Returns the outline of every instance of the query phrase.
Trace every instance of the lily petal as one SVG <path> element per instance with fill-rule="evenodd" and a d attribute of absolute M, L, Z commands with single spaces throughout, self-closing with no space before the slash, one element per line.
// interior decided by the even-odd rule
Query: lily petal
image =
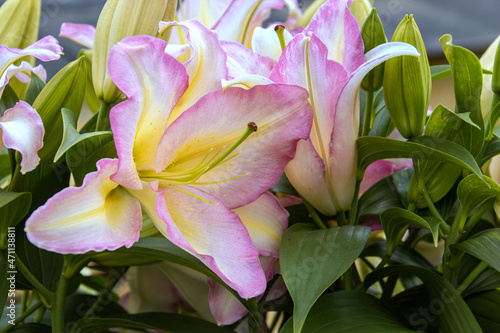
<path fill-rule="evenodd" d="M 178 17 L 178 21 L 183 21 L 191 19 L 198 18 L 204 25 L 208 27 L 212 27 L 220 18 L 227 9 L 233 0 L 182 0 L 177 13 Z"/>
<path fill-rule="evenodd" d="M 38 152 L 43 146 L 44 127 L 41 119 L 39 115 L 30 105 L 23 101 L 19 101 L 13 108 L 6 110 L 4 114 L 0 119 L 0 128 L 2 136 L 2 140 L 6 147 L 13 149 L 20 152 L 22 156 L 21 167 L 21 173 L 24 174 L 36 168 L 40 160 L 38 156 Z"/>
<path fill-rule="evenodd" d="M 274 24 L 265 29 L 260 27 L 255 28 L 252 38 L 251 45 L 254 52 L 273 59 L 276 61 L 278 61 L 282 52 L 280 41 L 277 34 L 275 30 L 276 24 Z M 288 30 L 284 30 L 285 44 L 287 45 L 293 38 L 291 34 Z"/>
<path fill-rule="evenodd" d="M 47 36 L 27 47 L 25 49 L 9 48 L 5 46 L 0 46 L 0 75 L 4 72 L 8 66 L 24 56 L 33 56 L 38 59 L 44 61 L 50 61 L 59 59 L 62 52 L 62 48 L 59 44 L 57 40 L 52 36 Z"/>
<path fill-rule="evenodd" d="M 364 62 L 364 46 L 358 22 L 348 9 L 353 0 L 329 0 L 322 5 L 317 11 L 306 28 L 303 32 L 307 37 L 311 33 L 316 34 L 326 45 L 328 49 L 328 59 L 336 61 L 342 64 L 350 74 Z"/>
<path fill-rule="evenodd" d="M 238 42 L 250 48 L 251 40 L 251 36 L 254 28 L 261 25 L 269 17 L 271 9 L 281 10 L 284 4 L 284 0 L 234 0 L 230 5 L 216 24 L 212 28 L 218 33 L 221 40 Z"/>
<path fill-rule="evenodd" d="M 256 75 L 247 75 L 243 76 L 230 80 L 231 81 L 222 80 L 221 85 L 223 89 L 224 93 L 228 87 L 238 87 L 246 89 L 249 89 L 257 85 L 264 85 L 273 84 L 274 82 L 267 78 L 262 76 Z"/>
<path fill-rule="evenodd" d="M 27 221 L 25 231 L 30 242 L 39 247 L 53 252 L 78 254 L 93 251 L 114 250 L 123 246 L 130 247 L 139 239 L 139 235 L 142 225 L 142 216 L 140 203 L 115 183 L 108 178 L 117 170 L 117 160 L 103 159 L 97 163 L 98 171 L 87 174 L 81 187 L 69 187 L 56 194 L 34 212 Z"/>
<path fill-rule="evenodd" d="M 167 187 L 159 187 L 156 191 L 158 195 L 156 206 L 156 211 L 158 215 L 165 224 L 167 237 L 174 243 L 196 256 L 202 261 L 227 284 L 238 292 L 241 297 L 246 298 L 254 297 L 264 292 L 266 285 L 266 280 L 258 259 L 259 255 L 246 229 L 237 214 L 227 209 L 221 201 L 207 193 L 190 186 L 171 186 Z"/>
<path fill-rule="evenodd" d="M 164 52 L 167 43 L 160 39 L 148 36 L 135 36 L 126 38 L 112 48 L 109 57 L 109 72 L 112 79 L 119 89 L 127 96 L 127 100 L 113 107 L 110 113 L 110 120 L 119 159 L 118 168 L 115 174 L 111 177 L 113 181 L 131 189 L 138 189 L 143 188 L 136 169 L 153 169 L 157 146 L 167 126 L 167 122 L 172 110 L 187 88 L 188 78 L 185 68 L 176 59 Z"/>
<path fill-rule="evenodd" d="M 367 73 L 375 67 L 385 61 L 391 58 L 404 55 L 419 56 L 418 51 L 412 46 L 406 43 L 393 42 L 380 45 L 370 51 L 366 55 L 366 62 L 358 68 L 355 72 L 351 74 L 339 97 L 336 107 L 333 130 L 329 149 L 330 153 L 330 178 L 335 185 L 333 189 L 335 197 L 339 204 L 340 209 L 345 210 L 349 209 L 354 193 L 357 171 L 357 156 L 356 141 L 358 133 L 359 123 L 359 112 L 357 112 L 357 100 L 358 90 L 362 80 Z"/>
<path fill-rule="evenodd" d="M 412 167 L 413 164 L 411 159 L 402 159 L 400 160 L 381 160 L 374 162 L 367 167 L 364 177 L 360 185 L 360 189 L 359 194 L 360 196 L 376 183 L 382 179 L 400 170 Z"/>
<path fill-rule="evenodd" d="M 96 28 L 92 25 L 84 24 L 62 23 L 59 36 L 69 39 L 89 49 L 93 49 Z"/>
<path fill-rule="evenodd" d="M 229 78 L 235 78 L 246 75 L 259 75 L 267 78 L 276 62 L 272 59 L 266 56 L 257 53 L 245 47 L 240 43 L 223 41 L 222 45 L 228 57 L 227 60 L 227 64 L 229 71 Z"/>
<path fill-rule="evenodd" d="M 323 214 L 327 216 L 332 216 L 337 213 L 336 208 L 333 204 L 327 187 L 326 170 L 326 166 L 324 160 L 320 157 L 310 140 L 300 140 L 297 145 L 296 157 L 288 164 L 285 170 L 287 176 L 291 183 L 300 193 L 304 198 Z"/>
<path fill-rule="evenodd" d="M 203 97 L 190 109 L 184 113 L 170 126 L 160 142 L 156 159 L 156 172 L 164 171 L 167 178 L 170 172 L 182 172 L 195 168 L 204 158 L 223 151 L 237 141 L 247 130 L 249 122 L 254 122 L 258 128 L 257 132 L 252 134 L 231 153 L 231 159 L 216 166 L 199 177 L 193 184 L 223 201 L 228 208 L 234 209 L 253 202 L 278 181 L 286 165 L 294 156 L 297 141 L 308 137 L 311 124 L 311 111 L 307 98 L 307 93 L 304 89 L 294 86 L 274 85 L 256 86 L 249 90 L 238 88 L 228 88 L 224 95 L 220 90 Z"/>
<path fill-rule="evenodd" d="M 9 65 L 6 69 L 3 74 L 0 78 L 0 98 L 2 97 L 3 91 L 9 82 L 14 75 L 20 81 L 24 83 L 30 82 L 31 78 L 31 72 L 38 76 L 45 82 L 46 80 L 46 72 L 42 65 L 39 65 L 33 68 L 30 63 L 23 61 L 17 66 L 13 64 Z"/>
<path fill-rule="evenodd" d="M 197 19 L 181 22 L 160 22 L 160 34 L 172 26 L 178 26 L 188 31 L 186 36 L 191 49 L 191 58 L 184 63 L 189 79 L 189 87 L 175 107 L 168 121 L 169 125 L 171 123 L 186 110 L 190 107 L 195 104 L 198 99 L 210 92 L 220 89 L 220 81 L 227 78 L 227 57 L 219 41 L 217 34 L 207 28 Z"/>

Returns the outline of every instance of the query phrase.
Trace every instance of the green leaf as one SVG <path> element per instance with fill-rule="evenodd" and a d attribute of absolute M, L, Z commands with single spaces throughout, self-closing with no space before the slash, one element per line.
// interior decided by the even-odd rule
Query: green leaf
<path fill-rule="evenodd" d="M 488 177 L 484 176 L 486 183 L 477 176 L 475 175 L 469 175 L 460 182 L 457 191 L 457 196 L 463 208 L 465 217 L 467 216 L 482 203 L 487 200 L 495 198 L 500 195 L 500 186 L 495 181 Z"/>
<path fill-rule="evenodd" d="M 160 331 L 172 333 L 184 333 L 188 332 L 205 333 L 228 333 L 232 332 L 231 330 L 192 316 L 159 312 L 148 312 L 150 313 L 130 314 L 107 316 L 100 318 L 96 318 L 82 319 L 76 322 L 73 328 L 73 333 L 93 333 L 101 329 L 117 328 L 140 329 L 144 329 Z"/>
<path fill-rule="evenodd" d="M 452 76 L 451 68 L 450 65 L 433 65 L 435 66 L 430 66 L 432 81 L 436 81 L 442 79 L 447 78 Z"/>
<path fill-rule="evenodd" d="M 0 184 L 2 184 L 8 180 L 10 178 L 11 174 L 11 169 L 10 158 L 8 154 L 4 154 L 0 154 Z"/>
<path fill-rule="evenodd" d="M 378 281 L 389 275 L 404 273 L 410 273 L 415 275 L 422 280 L 429 294 L 431 301 L 428 308 L 423 309 L 423 311 L 427 310 L 427 314 L 430 311 L 439 317 L 440 332 L 447 333 L 478 333 L 482 332 L 472 312 L 453 285 L 439 275 L 427 269 L 419 267 L 406 265 L 398 265 L 396 266 L 391 266 L 372 272 L 365 278 L 363 286 L 365 290 Z M 410 316 L 410 320 L 415 322 L 416 328 L 420 330 L 425 330 L 429 324 L 429 320 L 435 320 L 435 316 L 419 317 L 417 312 Z"/>
<path fill-rule="evenodd" d="M 408 207 L 408 190 L 411 179 L 414 172 L 414 168 L 409 168 L 398 171 L 392 175 L 393 181 L 394 186 L 399 195 L 404 207 Z"/>
<path fill-rule="evenodd" d="M 378 332 L 391 333 L 414 332 L 400 315 L 389 306 L 378 300 L 372 296 L 361 292 L 353 291 L 339 291 L 322 296 L 315 304 L 312 308 L 305 322 L 303 331 L 309 333 L 342 333 L 346 332 L 353 333 Z M 289 333 L 293 332 L 292 320 L 289 320 L 279 333 Z"/>
<path fill-rule="evenodd" d="M 489 292 L 476 295 L 467 298 L 466 301 L 468 305 L 474 314 L 478 322 L 482 329 L 486 333 L 492 333 L 500 331 L 500 318 L 498 315 L 500 312 L 500 290 L 495 290 Z"/>
<path fill-rule="evenodd" d="M 83 134 L 79 134 L 76 128 L 77 120 L 75 114 L 69 109 L 64 108 L 61 110 L 63 121 L 63 126 L 64 130 L 61 144 L 55 155 L 54 162 L 58 161 L 68 150 L 84 140 L 93 137 L 99 138 L 101 140 L 106 140 L 108 143 L 113 137 L 112 132 L 108 131 L 98 132 L 94 132 Z"/>
<path fill-rule="evenodd" d="M 457 244 L 453 244 L 452 247 L 463 251 L 487 263 L 496 270 L 500 272 L 500 229 L 496 228 L 492 229 L 488 229 L 474 235 L 470 238 Z"/>
<path fill-rule="evenodd" d="M 435 270 L 435 267 L 425 258 L 418 252 L 414 249 L 405 245 L 406 244 L 400 244 L 395 250 L 391 257 L 391 261 L 396 263 L 403 264 L 418 266 L 426 268 L 431 270 Z M 384 240 L 373 244 L 365 248 L 359 257 L 378 257 L 383 258 L 387 251 L 387 244 Z"/>
<path fill-rule="evenodd" d="M 298 193 L 288 179 L 285 173 L 283 173 L 281 177 L 276 184 L 276 185 L 271 188 L 272 193 L 273 192 L 278 192 L 291 195 L 297 196 L 299 195 Z"/>
<path fill-rule="evenodd" d="M 31 77 L 31 81 L 23 100 L 29 104 L 32 105 L 36 98 L 46 85 L 37 75 L 32 75 Z"/>
<path fill-rule="evenodd" d="M 500 288 L 500 273 L 494 269 L 488 268 L 479 275 L 468 287 L 462 294 L 463 297 L 477 293 L 483 291 L 488 291 Z"/>
<path fill-rule="evenodd" d="M 439 240 L 439 226 L 440 222 L 432 218 L 426 220 L 412 212 L 401 208 L 390 208 L 381 213 L 381 223 L 387 239 L 387 255 L 391 256 L 399 244 L 410 224 L 431 230 L 435 247 Z"/>
<path fill-rule="evenodd" d="M 11 87 L 11 86 L 7 84 L 4 89 L 1 96 L 0 103 L 0 117 L 3 116 L 4 112 L 8 109 L 12 108 L 19 100 L 19 99 L 14 91 Z"/>
<path fill-rule="evenodd" d="M 44 324 L 38 323 L 26 323 L 18 325 L 17 325 L 12 328 L 9 332 L 24 333 L 52 333 L 52 330 L 50 326 Z"/>
<path fill-rule="evenodd" d="M 378 215 L 388 208 L 395 207 L 399 207 L 403 208 L 403 204 L 395 186 L 392 175 L 382 179 L 369 188 L 361 197 L 358 202 L 359 208 L 359 216 L 361 217 L 367 215 Z"/>
<path fill-rule="evenodd" d="M 294 224 L 283 234 L 280 252 L 280 263 L 284 281 L 294 302 L 294 332 L 300 332 L 309 311 L 319 296 L 349 268 L 362 251 L 371 230 L 368 226 L 344 226 L 319 230 L 310 224 Z"/>
<path fill-rule="evenodd" d="M 475 54 L 465 48 L 453 45 L 451 35 L 444 35 L 440 40 L 444 52 L 447 59 L 451 66 L 455 96 L 457 113 L 471 112 L 471 119 L 481 128 L 478 129 L 468 125 L 465 125 L 461 132 L 458 142 L 468 150 L 475 157 L 481 152 L 484 141 L 484 123 L 481 110 L 481 95 L 483 79 L 481 63 Z"/>
<path fill-rule="evenodd" d="M 481 166 L 485 164 L 488 160 L 495 156 L 495 155 L 500 154 L 500 139 L 495 137 L 493 137 L 491 141 L 487 144 L 485 151 L 481 160 Z"/>
<path fill-rule="evenodd" d="M 13 259 L 8 257 L 8 252 L 5 250 L 0 250 L 0 301 L 2 305 L 0 309 L 0 315 L 3 319 L 3 312 L 6 307 L 6 303 L 10 287 L 10 280 L 6 280 L 9 277 L 7 272 L 10 271 L 9 267 L 9 263 L 8 259 Z"/>
<path fill-rule="evenodd" d="M 389 136 L 392 132 L 394 130 L 395 126 L 387 110 L 383 94 L 383 89 L 380 89 L 375 95 L 373 103 L 373 108 L 375 116 L 373 126 L 369 133 L 370 136 L 380 136 L 385 137 Z"/>
<path fill-rule="evenodd" d="M 497 121 L 500 119 L 500 103 L 497 103 L 490 113 L 486 129 L 486 138 L 491 138 L 494 133 L 497 138 L 498 136 L 498 132 L 494 132 Z"/>
<path fill-rule="evenodd" d="M 473 156 L 462 147 L 450 141 L 440 138 L 425 136 L 421 136 L 406 142 L 392 139 L 377 137 L 361 137 L 357 139 L 359 169 L 364 173 L 369 164 L 381 159 L 394 158 L 409 158 L 421 160 L 432 160 L 450 163 L 459 166 L 472 172 L 482 177 L 482 173 Z"/>
<path fill-rule="evenodd" d="M 2 221 L 0 228 L 1 233 L 2 237 L 6 231 L 8 227 L 13 227 L 20 222 L 23 217 L 27 214 L 30 208 L 31 204 L 31 193 L 27 192 L 19 193 L 7 191 L 3 192 L 0 192 L 0 221 Z M 1 244 L 4 240 L 3 238 L 0 242 Z"/>

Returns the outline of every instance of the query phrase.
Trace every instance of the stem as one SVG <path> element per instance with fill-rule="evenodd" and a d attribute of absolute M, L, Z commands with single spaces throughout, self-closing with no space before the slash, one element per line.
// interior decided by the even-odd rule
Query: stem
<path fill-rule="evenodd" d="M 116 269 L 111 269 L 108 274 L 106 283 L 106 287 L 99 295 L 96 300 L 92 305 L 91 307 L 84 316 L 83 319 L 86 319 L 92 317 L 99 306 L 102 303 L 107 300 L 112 291 L 112 290 L 118 281 L 119 281 L 123 274 L 119 274 Z"/>
<path fill-rule="evenodd" d="M 480 219 L 491 207 L 495 199 L 485 203 L 479 207 L 469 219 L 467 222 L 465 226 L 465 233 L 471 232 L 469 231 L 472 230 L 472 229 Z"/>
<path fill-rule="evenodd" d="M 373 106 L 374 92 L 370 90 L 367 91 L 366 100 L 366 105 L 365 110 L 363 128 L 361 137 L 362 136 L 368 136 L 370 131 L 372 127 L 373 120 Z"/>
<path fill-rule="evenodd" d="M 52 331 L 60 333 L 65 332 L 64 311 L 64 306 L 68 287 L 69 283 L 69 279 L 64 272 L 60 278 L 59 283 L 56 290 L 55 297 L 55 302 L 51 310 L 51 317 Z"/>
<path fill-rule="evenodd" d="M 29 291 L 26 290 L 22 292 L 21 303 L 21 314 L 25 312 L 28 306 L 28 295 Z"/>
<path fill-rule="evenodd" d="M 306 200 L 301 196 L 300 198 L 301 198 L 312 219 L 315 225 L 319 227 L 317 228 L 324 229 L 328 229 L 323 222 L 312 205 Z"/>
<path fill-rule="evenodd" d="M 43 302 L 41 301 L 36 302 L 33 306 L 29 308 L 25 311 L 17 318 L 15 319 L 14 324 L 14 325 L 9 325 L 4 328 L 1 332 L 7 332 L 11 329 L 17 324 L 21 323 L 23 321 L 35 311 L 43 305 Z"/>
<path fill-rule="evenodd" d="M 111 109 L 111 105 L 106 102 L 102 101 L 101 103 L 100 110 L 99 108 L 96 124 L 96 131 L 101 131 L 108 130 L 109 128 L 109 114 Z"/>
<path fill-rule="evenodd" d="M 466 278 L 458 288 L 457 291 L 461 294 L 465 291 L 474 280 L 489 266 L 487 262 L 481 261 L 469 274 Z"/>
<path fill-rule="evenodd" d="M 390 257 L 389 255 L 385 255 L 375 269 L 376 270 L 382 269 L 388 261 L 389 261 Z"/>
<path fill-rule="evenodd" d="M 463 210 L 462 206 L 460 206 L 452 224 L 450 233 L 447 239 L 445 239 L 445 247 L 443 259 L 443 277 L 452 283 L 452 269 L 449 265 L 450 258 L 451 254 L 450 246 L 456 243 L 456 242 L 459 237 L 459 225 L 463 223 L 462 221 L 465 221 L 467 217 L 463 214 Z"/>
<path fill-rule="evenodd" d="M 337 213 L 336 218 L 339 225 L 342 226 L 346 225 L 347 223 L 344 210 Z"/>
<path fill-rule="evenodd" d="M 353 290 L 352 277 L 351 267 L 343 274 L 345 290 Z"/>
<path fill-rule="evenodd" d="M 358 178 L 356 182 L 354 195 L 353 200 L 351 204 L 351 208 L 349 212 L 349 224 L 352 225 L 356 225 L 358 222 L 358 209 L 360 185 L 362 180 Z"/>
<path fill-rule="evenodd" d="M 44 298 L 51 304 L 54 302 L 54 293 L 45 287 L 29 270 L 24 264 L 16 253 L 14 253 L 15 258 L 16 266 L 21 272 L 28 281 L 32 284 L 35 289 L 39 292 L 40 296 Z"/>
<path fill-rule="evenodd" d="M 437 209 L 434 204 L 430 196 L 427 191 L 427 190 L 424 185 L 421 193 L 429 209 L 435 218 L 436 217 L 440 222 L 439 229 L 444 233 L 442 234 L 448 235 L 450 232 L 450 228 L 447 223 L 446 223 Z"/>

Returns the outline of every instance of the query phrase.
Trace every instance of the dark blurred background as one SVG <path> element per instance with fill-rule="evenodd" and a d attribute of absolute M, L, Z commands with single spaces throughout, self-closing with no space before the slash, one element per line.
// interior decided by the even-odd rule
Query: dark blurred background
<path fill-rule="evenodd" d="M 480 55 L 487 47 L 500 33 L 500 0 L 375 0 L 374 3 L 385 27 L 389 40 L 392 35 L 393 31 L 405 14 L 413 14 L 423 36 L 432 63 L 441 62 L 443 55 L 438 39 L 444 34 L 452 34 L 454 44 L 463 46 L 472 50 Z M 42 9 L 40 27 L 40 36 L 51 35 L 57 36 L 62 22 L 83 23 L 95 25 L 105 0 L 42 0 Z M 50 77 L 67 63 L 75 59 L 80 47 L 73 42 L 60 38 L 60 42 L 64 49 L 65 54 L 62 60 L 44 64 Z M 306 8 L 313 0 L 301 0 L 302 8 Z M 0 0 L 1 5 L 6 0 Z"/>

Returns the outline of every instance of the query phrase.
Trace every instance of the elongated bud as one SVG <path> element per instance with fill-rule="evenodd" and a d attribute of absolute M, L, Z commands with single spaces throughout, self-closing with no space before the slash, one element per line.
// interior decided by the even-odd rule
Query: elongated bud
<path fill-rule="evenodd" d="M 112 46 L 124 38 L 129 36 L 140 35 L 158 36 L 159 21 L 172 21 L 175 13 L 176 1 L 172 0 L 108 0 L 105 5 L 101 13 L 97 24 L 95 38 L 92 65 L 92 72 L 94 88 L 97 96 L 101 99 L 108 103 L 112 103 L 119 98 L 121 93 L 112 81 L 107 70 L 107 61 L 109 52 Z M 165 35 L 161 37 L 168 40 L 169 35 Z"/>
<path fill-rule="evenodd" d="M 500 42 L 497 47 L 496 54 L 493 66 L 492 85 L 492 91 L 496 94 L 500 94 Z"/>
<path fill-rule="evenodd" d="M 371 0 L 354 0 L 350 7 L 350 11 L 357 20 L 360 27 L 364 27 L 363 26 L 371 12 L 373 8 L 373 1 Z"/>
<path fill-rule="evenodd" d="M 420 136 L 423 132 L 430 99 L 431 87 L 431 77 L 429 64 L 424 44 L 421 35 L 412 15 L 406 15 L 396 29 L 392 39 L 393 42 L 405 42 L 412 45 L 421 53 L 419 58 L 404 56 L 388 60 L 385 65 L 383 85 L 384 89 L 384 95 L 387 109 L 400 133 L 406 138 Z"/>
<path fill-rule="evenodd" d="M 12 48 L 24 48 L 34 43 L 38 39 L 39 22 L 41 7 L 41 0 L 7 0 L 0 8 L 0 44 Z M 34 65 L 34 58 L 32 58 L 31 64 Z"/>
<path fill-rule="evenodd" d="M 365 47 L 365 53 L 371 50 L 377 46 L 386 43 L 387 41 L 383 26 L 376 9 L 374 7 L 364 24 L 361 31 Z M 383 63 L 372 70 L 368 74 L 363 80 L 360 87 L 366 91 L 377 91 L 382 87 L 384 74 L 384 63 Z"/>

